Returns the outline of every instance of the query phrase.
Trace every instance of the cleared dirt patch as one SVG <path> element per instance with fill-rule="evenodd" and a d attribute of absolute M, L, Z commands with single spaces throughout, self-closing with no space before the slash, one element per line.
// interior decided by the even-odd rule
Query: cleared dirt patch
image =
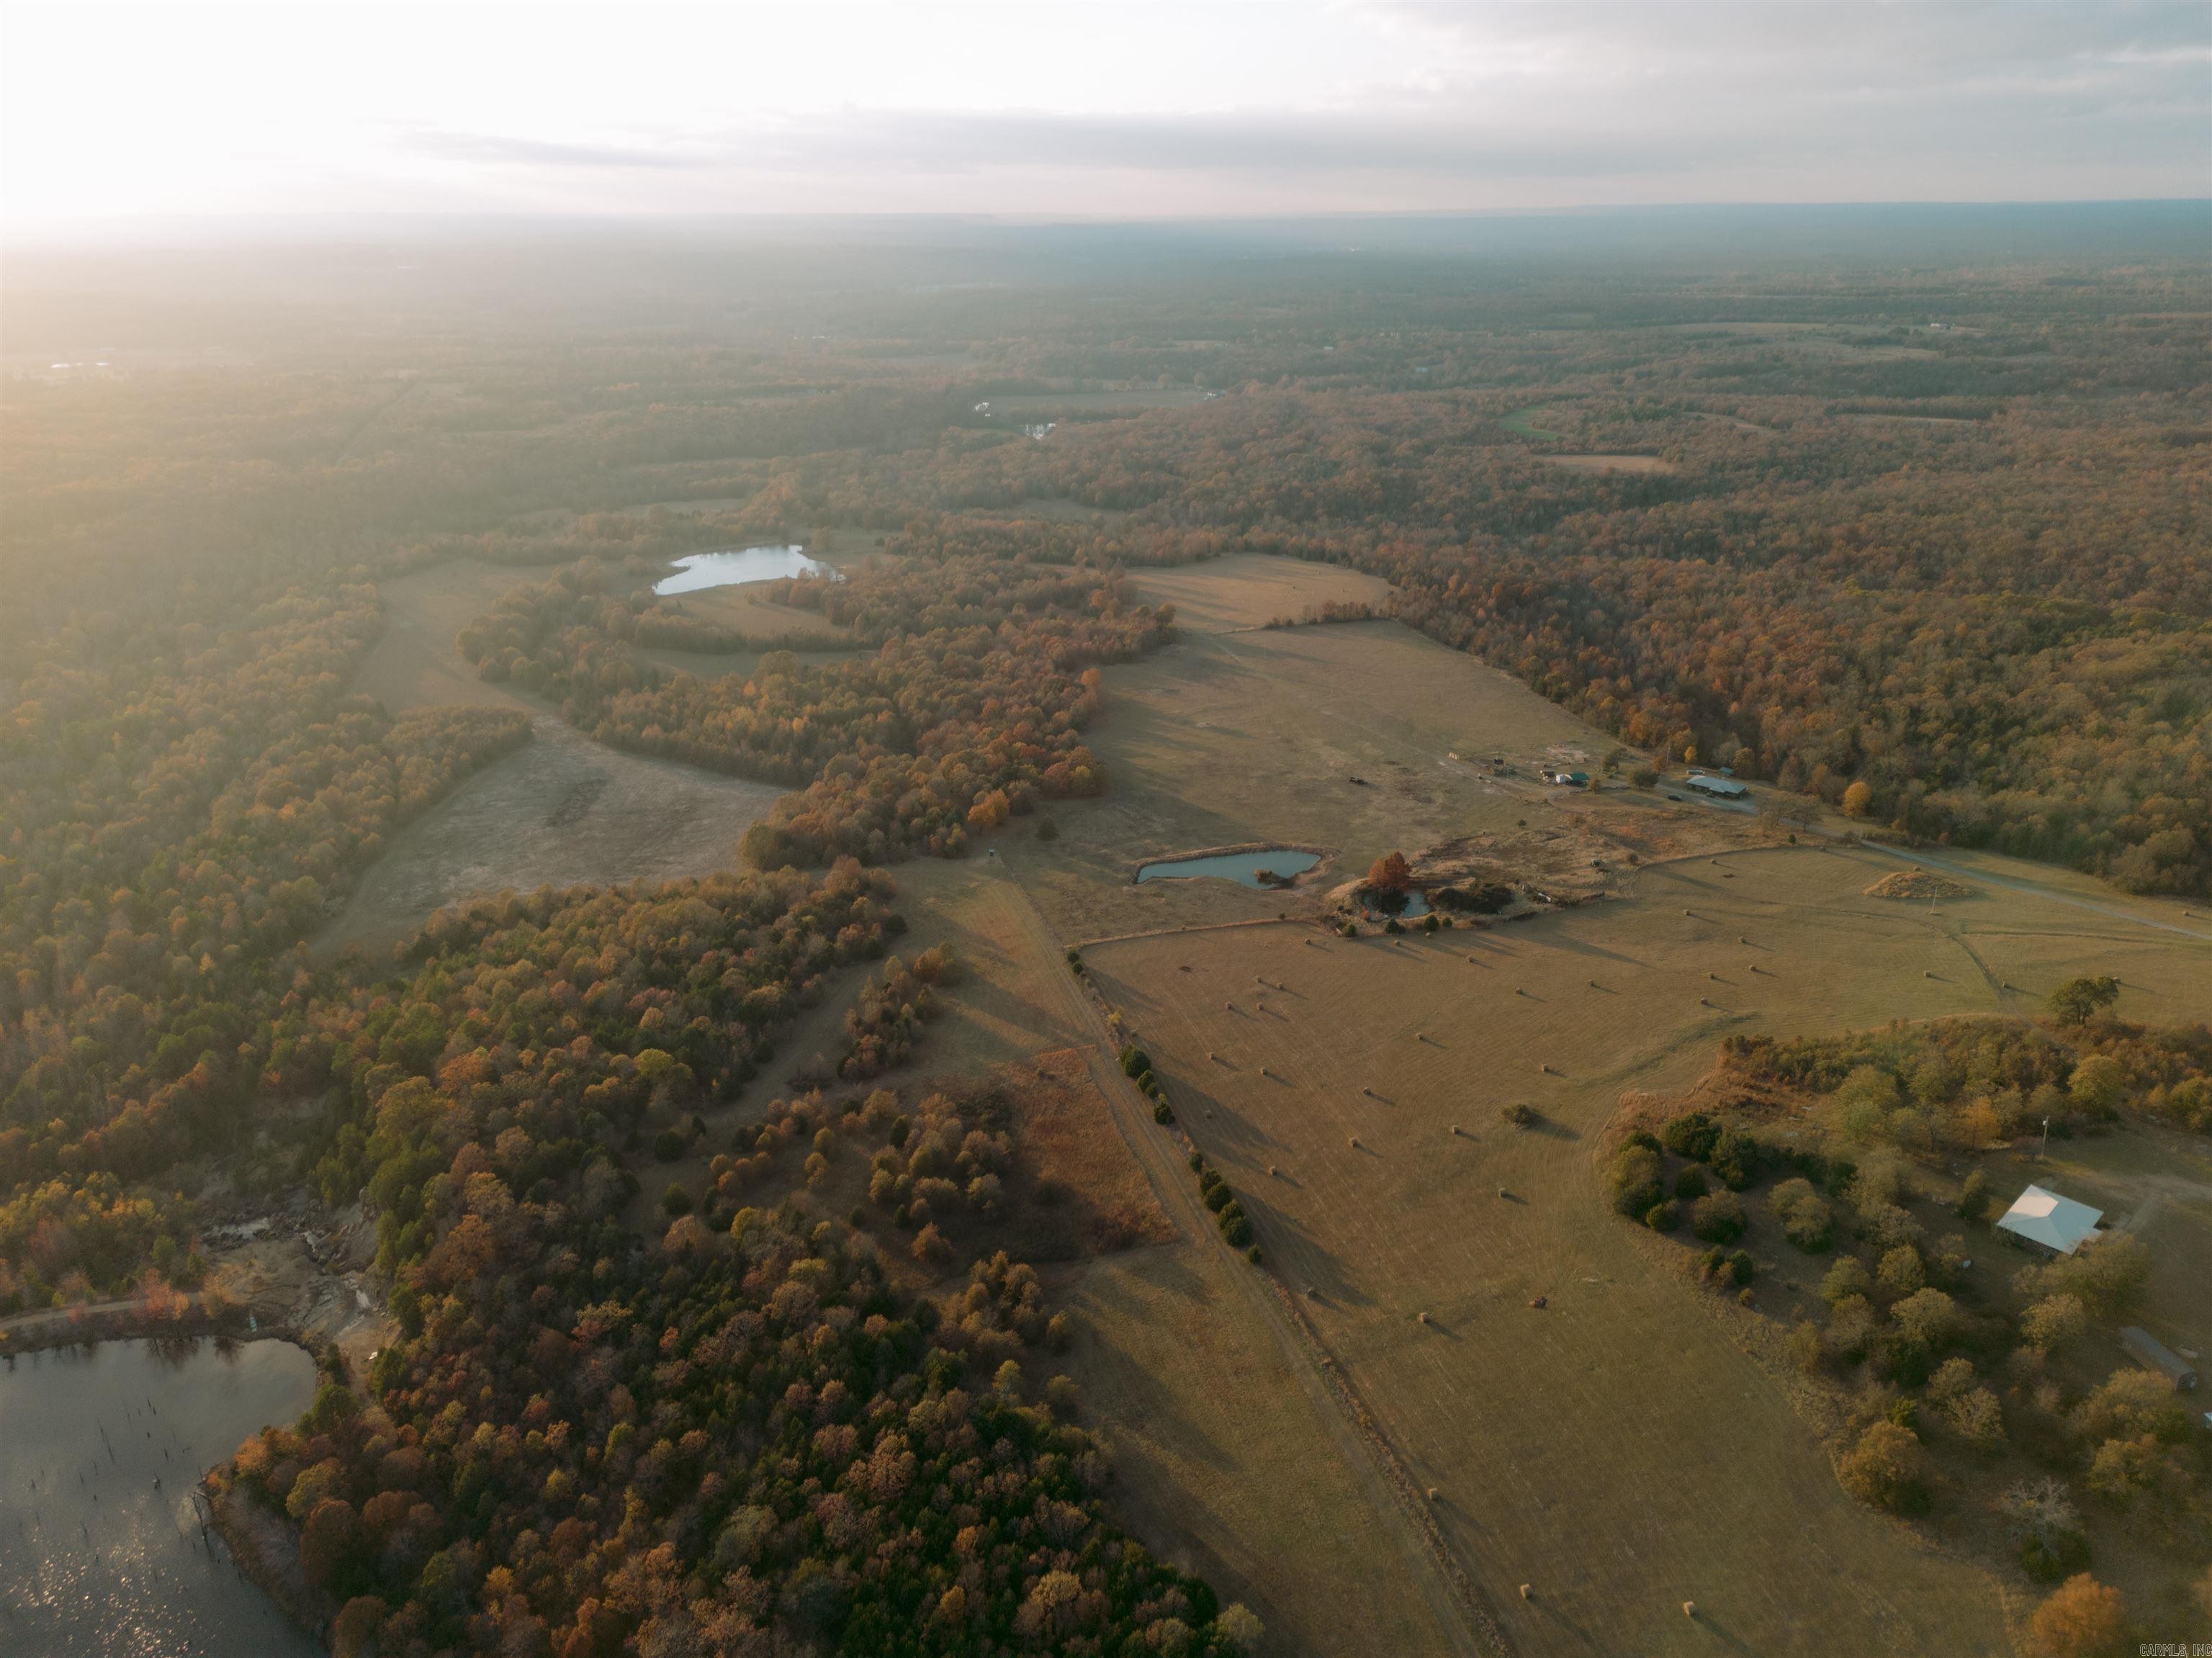
<path fill-rule="evenodd" d="M 1546 464 L 1571 471 L 1594 473 L 1672 474 L 1675 470 L 1671 464 L 1657 457 L 1627 454 L 1590 454 L 1587 455 L 1547 455 L 1538 458 Z"/>
<path fill-rule="evenodd" d="M 735 864 L 737 841 L 783 792 L 779 787 L 721 777 L 672 763 L 623 755 L 593 744 L 550 715 L 536 720 L 532 743 L 478 774 L 401 832 L 362 880 L 345 909 L 313 943 L 318 954 L 356 944 L 372 949 L 398 941 L 446 904 L 498 891 L 633 880 L 660 881 L 707 873 Z"/>
<path fill-rule="evenodd" d="M 1864 889 L 1865 896 L 1892 900 L 1923 900 L 1960 899 L 1976 896 L 1977 888 L 1929 871 L 1917 870 L 1891 873 Z"/>

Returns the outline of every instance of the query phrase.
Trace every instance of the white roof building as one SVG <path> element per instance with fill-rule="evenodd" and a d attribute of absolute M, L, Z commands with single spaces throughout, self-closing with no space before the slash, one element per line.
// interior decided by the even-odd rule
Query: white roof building
<path fill-rule="evenodd" d="M 1747 786 L 1735 780 L 1698 772 L 1689 776 L 1686 786 L 1701 793 L 1728 799 L 1741 798 L 1748 793 Z"/>
<path fill-rule="evenodd" d="M 1998 1228 L 2063 1255 L 2070 1255 L 2086 1241 L 2094 1236 L 2103 1212 L 2034 1185 L 2029 1185 L 1997 1223 Z"/>

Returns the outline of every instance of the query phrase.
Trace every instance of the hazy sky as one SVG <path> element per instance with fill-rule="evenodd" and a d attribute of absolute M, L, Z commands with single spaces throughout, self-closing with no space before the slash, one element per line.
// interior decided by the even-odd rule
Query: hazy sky
<path fill-rule="evenodd" d="M 1637 203 L 2064 199 L 2212 196 L 2212 6 L 2091 4 L 904 5 L 191 4 L 11 3 L 0 15 L 5 153 L 0 210 L 11 225 L 82 216 L 381 211 L 676 213 L 933 211 L 1129 216 L 1540 207 Z"/>

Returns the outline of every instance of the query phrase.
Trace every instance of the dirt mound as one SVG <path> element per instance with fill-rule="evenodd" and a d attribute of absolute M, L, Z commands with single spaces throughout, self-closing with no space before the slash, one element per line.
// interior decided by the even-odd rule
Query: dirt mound
<path fill-rule="evenodd" d="M 1967 898 L 1975 896 L 1978 889 L 1926 870 L 1917 869 L 1892 872 L 1863 890 L 1864 896 L 1896 900 L 1926 900 Z"/>

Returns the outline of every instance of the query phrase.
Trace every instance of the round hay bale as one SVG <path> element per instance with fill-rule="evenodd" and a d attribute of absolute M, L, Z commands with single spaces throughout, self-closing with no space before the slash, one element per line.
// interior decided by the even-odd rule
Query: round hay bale
<path fill-rule="evenodd" d="M 1357 1136 L 1348 1136 L 1350 1146 L 1355 1149 L 1359 1148 L 1360 1143 Z"/>
<path fill-rule="evenodd" d="M 1438 1488 L 1433 1486 L 1426 1487 L 1425 1493 L 1426 1500 L 1433 1503 L 1440 1499 Z"/>
<path fill-rule="evenodd" d="M 1417 1322 L 1425 1327 L 1429 1325 L 1431 1321 L 1428 1312 L 1424 1310 L 1417 1314 Z"/>
<path fill-rule="evenodd" d="M 1525 1600 L 1533 1600 L 1533 1585 L 1524 1582 L 1519 1586 L 1519 1595 Z"/>
<path fill-rule="evenodd" d="M 1501 1199 L 1510 1199 L 1511 1195 L 1508 1188 L 1502 1187 L 1498 1188 L 1498 1195 Z"/>
<path fill-rule="evenodd" d="M 1697 1615 L 1696 1603 L 1692 1600 L 1685 1600 L 1682 1604 L 1683 1614 L 1688 1618 L 1694 1619 Z"/>
<path fill-rule="evenodd" d="M 1267 1169 L 1269 1177 L 1276 1177 L 1278 1174 L 1278 1167 L 1273 1164 L 1268 1164 Z"/>

